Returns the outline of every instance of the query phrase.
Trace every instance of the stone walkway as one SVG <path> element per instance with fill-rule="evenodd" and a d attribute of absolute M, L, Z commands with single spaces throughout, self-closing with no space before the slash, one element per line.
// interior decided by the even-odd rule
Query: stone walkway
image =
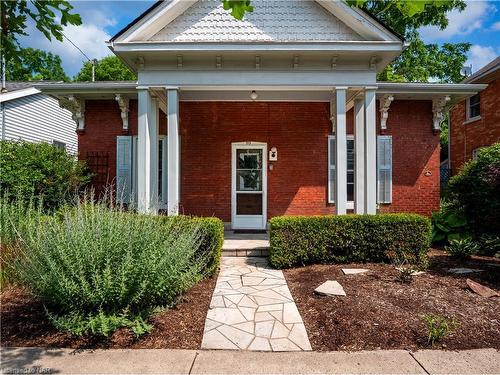
<path fill-rule="evenodd" d="M 221 268 L 207 316 L 202 343 L 202 349 L 226 349 L 264 351 L 294 351 L 311 350 L 304 324 L 287 285 L 282 271 L 269 268 L 265 258 L 222 257 Z"/>

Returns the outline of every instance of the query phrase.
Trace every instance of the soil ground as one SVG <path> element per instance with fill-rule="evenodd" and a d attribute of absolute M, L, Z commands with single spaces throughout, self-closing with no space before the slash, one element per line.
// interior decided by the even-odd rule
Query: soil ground
<path fill-rule="evenodd" d="M 500 297 L 485 298 L 473 293 L 465 283 L 468 278 L 494 289 L 500 290 L 500 260 L 487 257 L 474 257 L 468 260 L 458 260 L 451 258 L 441 251 L 432 250 L 430 254 L 430 266 L 425 274 L 414 276 L 411 284 L 404 284 L 397 281 L 398 271 L 391 265 L 371 264 L 316 265 L 286 270 L 285 274 L 289 287 L 304 321 L 313 350 L 321 351 L 346 350 L 405 349 L 429 348 L 427 341 L 427 331 L 422 317 L 427 314 L 436 314 L 455 318 L 459 323 L 459 327 L 435 346 L 449 349 L 500 348 Z M 314 289 L 327 280 L 336 280 L 343 286 L 347 296 L 343 297 L 327 297 L 315 295 Z M 458 267 L 478 268 L 485 271 L 466 275 L 456 275 L 448 273 L 448 269 Z M 371 271 L 365 274 L 351 275 L 343 275 L 341 268 L 367 268 Z"/>
<path fill-rule="evenodd" d="M 452 317 L 459 321 L 460 326 L 436 346 L 451 349 L 493 348 L 500 349 L 500 298 L 484 298 L 472 292 L 466 284 L 467 277 L 493 289 L 500 290 L 500 259 L 477 257 L 463 261 L 453 259 L 439 251 L 431 251 L 430 256 L 430 266 L 425 274 L 414 277 L 410 284 L 402 284 L 396 280 L 398 272 L 393 266 L 385 264 L 315 265 L 283 271 L 290 289 L 304 321 L 313 350 L 321 351 L 338 350 L 407 349 L 428 348 L 426 328 L 421 318 L 426 314 L 437 314 Z M 23 289 L 15 286 L 6 286 L 1 294 L 1 345 L 13 347 L 120 348 L 145 348 L 200 349 L 205 319 L 216 280 L 216 276 L 201 282 L 182 296 L 176 307 L 158 314 L 151 318 L 152 332 L 137 339 L 126 329 L 119 330 L 108 338 L 94 339 L 87 337 L 77 337 L 58 331 L 52 327 L 44 312 L 43 305 L 35 300 Z M 315 295 L 312 290 L 328 279 L 340 281 L 347 293 L 347 297 L 323 297 Z M 483 272 L 466 275 L 455 275 L 445 272 L 450 268 L 457 267 L 480 268 Z M 353 268 L 357 267 L 371 269 L 367 274 L 343 275 L 341 268 Z"/>
<path fill-rule="evenodd" d="M 42 304 L 32 299 L 27 291 L 15 286 L 7 286 L 1 294 L 1 345 L 5 347 L 59 347 L 83 349 L 88 348 L 144 348 L 155 349 L 159 348 L 180 349 L 199 349 L 202 339 L 206 315 L 217 277 L 216 274 L 210 278 L 203 280 L 181 296 L 178 304 L 172 308 L 154 315 L 149 321 L 153 326 L 152 332 L 137 339 L 128 329 L 120 329 L 108 338 L 95 339 L 88 337 L 76 337 L 64 332 L 60 332 L 53 328 L 46 316 Z"/>

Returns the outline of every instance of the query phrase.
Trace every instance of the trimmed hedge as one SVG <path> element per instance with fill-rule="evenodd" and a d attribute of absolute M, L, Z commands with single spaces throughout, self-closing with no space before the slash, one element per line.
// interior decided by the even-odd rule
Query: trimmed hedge
<path fill-rule="evenodd" d="M 316 263 L 359 262 L 405 262 L 425 267 L 427 263 L 427 251 L 430 245 L 431 231 L 431 224 L 428 218 L 414 214 L 381 214 L 377 215 L 312 216 L 314 217 L 292 216 L 275 217 L 270 220 L 270 241 L 269 262 L 273 267 L 282 268 Z"/>
<path fill-rule="evenodd" d="M 207 275 L 213 275 L 219 266 L 222 253 L 222 249 L 224 238 L 224 225 L 221 219 L 213 217 L 193 217 L 181 215 L 179 216 L 158 216 L 159 220 L 168 221 L 173 220 L 177 225 L 197 227 L 201 232 L 201 241 L 198 252 L 200 254 L 208 255 L 206 270 Z"/>

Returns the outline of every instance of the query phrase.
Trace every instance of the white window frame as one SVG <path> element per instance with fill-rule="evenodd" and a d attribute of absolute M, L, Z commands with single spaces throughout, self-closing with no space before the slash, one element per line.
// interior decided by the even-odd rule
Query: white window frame
<path fill-rule="evenodd" d="M 466 113 L 466 119 L 465 123 L 477 121 L 477 120 L 481 119 L 481 100 L 480 93 L 477 94 L 473 96 L 479 95 L 479 115 L 477 116 L 471 117 L 470 114 L 470 101 L 471 97 L 467 98 L 466 101 L 466 109 L 465 107 Z"/>
<path fill-rule="evenodd" d="M 331 157 L 331 153 L 336 151 L 331 149 L 331 141 L 336 139 L 336 135 L 329 135 L 328 138 L 328 193 L 327 191 L 328 197 L 328 204 L 335 204 L 335 200 L 331 198 L 332 194 L 331 193 L 331 186 L 330 182 L 332 176 L 335 176 L 335 165 L 332 166 L 330 163 Z M 350 210 L 354 210 L 354 201 L 347 201 L 346 209 Z M 346 141 L 354 141 L 354 135 L 346 135 Z M 353 171 L 354 175 L 354 190 L 356 185 L 355 174 L 355 164 Z M 355 143 L 354 145 L 353 152 L 355 152 Z M 347 145 L 346 148 L 347 150 Z M 347 159 L 346 162 L 347 164 Z"/>
<path fill-rule="evenodd" d="M 158 208 L 165 211 L 168 207 L 168 151 L 167 147 L 168 145 L 168 141 L 167 136 L 163 135 L 158 135 L 158 143 L 162 140 L 163 148 L 162 152 L 163 160 L 163 173 L 161 182 L 158 178 L 158 183 L 160 184 L 162 192 L 161 195 L 161 199 L 158 203 Z M 138 169 L 137 163 L 138 135 L 132 137 L 132 196 L 134 197 L 134 201 L 137 201 L 137 197 Z"/>

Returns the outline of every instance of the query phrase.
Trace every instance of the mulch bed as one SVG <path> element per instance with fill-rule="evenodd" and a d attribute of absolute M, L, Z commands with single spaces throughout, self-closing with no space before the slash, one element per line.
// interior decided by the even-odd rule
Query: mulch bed
<path fill-rule="evenodd" d="M 461 326 L 434 347 L 443 347 L 451 350 L 481 348 L 500 348 L 500 297 L 485 298 L 473 293 L 466 284 L 467 277 L 493 289 L 500 290 L 500 267 L 487 265 L 488 262 L 500 265 L 500 260 L 486 257 L 477 257 L 464 261 L 454 260 L 441 251 L 433 250 L 430 254 L 431 263 L 427 273 L 414 277 L 410 284 L 403 284 L 395 280 L 399 272 L 392 265 L 372 264 L 316 265 L 293 269 L 284 270 L 289 287 L 304 321 L 313 349 L 318 351 L 341 350 L 408 349 L 430 348 L 427 342 L 427 331 L 422 319 L 425 314 L 437 314 L 456 318 Z M 337 280 L 345 289 L 347 297 L 327 297 L 314 295 L 313 290 L 327 280 Z M 445 272 L 447 269 L 456 267 L 478 268 L 486 271 L 467 275 L 456 275 Z M 372 272 L 356 275 L 343 275 L 341 268 L 368 268 Z"/>
<path fill-rule="evenodd" d="M 1 345 L 7 347 L 62 347 L 79 349 L 92 348 L 142 348 L 153 349 L 160 348 L 183 349 L 200 349 L 206 315 L 209 307 L 211 296 L 215 286 L 217 274 L 211 278 L 205 279 L 186 292 L 175 307 L 157 314 L 150 319 L 153 329 L 150 333 L 136 339 L 128 329 L 120 329 L 108 338 L 75 337 L 67 333 L 57 331 L 50 323 L 45 315 L 42 304 L 32 299 L 28 293 L 20 287 L 8 286 L 1 292 Z"/>

